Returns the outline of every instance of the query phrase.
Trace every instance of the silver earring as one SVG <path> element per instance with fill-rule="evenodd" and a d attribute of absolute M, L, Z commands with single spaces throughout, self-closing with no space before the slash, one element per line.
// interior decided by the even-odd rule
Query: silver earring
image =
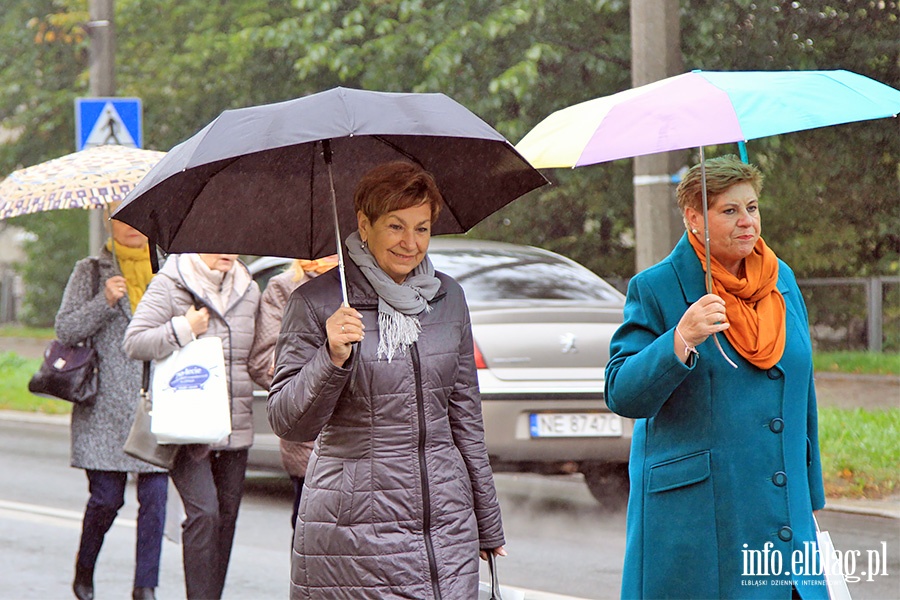
<path fill-rule="evenodd" d="M 367 241 L 365 240 L 364 239 L 361 243 L 361 247 L 363 250 L 367 249 Z"/>
<path fill-rule="evenodd" d="M 694 229 L 691 229 L 691 233 L 695 235 L 699 234 L 699 232 L 696 228 L 692 228 Z"/>

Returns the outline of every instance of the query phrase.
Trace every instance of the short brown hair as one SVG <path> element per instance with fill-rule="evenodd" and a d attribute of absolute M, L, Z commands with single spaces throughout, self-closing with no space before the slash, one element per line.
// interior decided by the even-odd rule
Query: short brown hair
<path fill-rule="evenodd" d="M 754 165 L 742 162 L 736 155 L 729 154 L 705 160 L 707 199 L 710 204 L 715 196 L 724 192 L 736 184 L 749 182 L 758 196 L 762 190 L 763 176 L 760 170 Z M 701 165 L 697 164 L 690 168 L 678 186 L 676 192 L 678 206 L 683 214 L 687 206 L 702 212 L 702 178 Z"/>
<path fill-rule="evenodd" d="M 361 211 L 373 223 L 384 214 L 428 203 L 431 209 L 431 223 L 436 220 L 442 207 L 443 199 L 433 176 L 419 165 L 404 161 L 395 161 L 378 165 L 367 172 L 358 183 L 354 196 L 354 207 L 357 212 Z"/>

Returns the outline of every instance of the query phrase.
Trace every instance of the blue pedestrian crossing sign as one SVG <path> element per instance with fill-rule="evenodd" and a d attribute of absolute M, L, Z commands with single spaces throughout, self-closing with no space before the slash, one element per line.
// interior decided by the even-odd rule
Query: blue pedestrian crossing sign
<path fill-rule="evenodd" d="M 140 98 L 128 98 L 103 97 L 99 98 L 76 98 L 75 103 L 76 129 L 76 151 L 96 146 L 109 144 L 129 146 L 135 148 L 142 148 L 142 107 Z"/>

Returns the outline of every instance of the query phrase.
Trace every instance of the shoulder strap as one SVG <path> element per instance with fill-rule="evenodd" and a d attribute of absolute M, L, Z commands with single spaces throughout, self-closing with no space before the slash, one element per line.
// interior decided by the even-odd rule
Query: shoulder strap
<path fill-rule="evenodd" d="M 100 276 L 99 260 L 95 258 L 90 259 L 91 265 L 91 270 L 92 294 L 91 298 L 95 297 L 99 292 L 100 282 L 99 284 Z M 84 342 L 87 347 L 93 347 L 93 335 Z"/>
<path fill-rule="evenodd" d="M 159 271 L 159 258 L 157 252 L 157 248 L 155 240 L 151 239 L 148 239 L 148 246 L 152 273 L 155 274 Z"/>
<path fill-rule="evenodd" d="M 149 395 L 150 389 L 150 361 L 143 361 L 142 374 L 142 380 L 141 389 L 142 395 L 146 394 Z"/>
<path fill-rule="evenodd" d="M 92 266 L 92 297 L 97 295 L 99 291 L 99 281 L 100 277 L 99 270 L 99 260 L 95 258 L 91 260 Z"/>

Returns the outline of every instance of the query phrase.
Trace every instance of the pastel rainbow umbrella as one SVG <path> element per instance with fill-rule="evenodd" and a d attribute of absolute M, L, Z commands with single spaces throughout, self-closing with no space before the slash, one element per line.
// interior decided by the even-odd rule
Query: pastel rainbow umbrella
<path fill-rule="evenodd" d="M 703 146 L 745 141 L 780 134 L 852 122 L 897 116 L 900 111 L 900 91 L 870 78 L 845 70 L 823 71 L 779 71 L 707 72 L 696 70 L 615 94 L 584 102 L 554 112 L 532 129 L 515 147 L 536 168 L 577 167 L 632 157 L 690 148 L 700 148 L 707 284 L 707 291 L 712 290 Z"/>
<path fill-rule="evenodd" d="M 740 142 L 797 131 L 852 122 L 896 116 L 900 111 L 900 91 L 870 78 L 848 71 L 781 71 L 709 72 L 696 70 L 615 94 L 583 102 L 554 112 L 536 126 L 516 145 L 516 149 L 537 168 L 576 167 L 643 155 L 718 144 Z"/>

